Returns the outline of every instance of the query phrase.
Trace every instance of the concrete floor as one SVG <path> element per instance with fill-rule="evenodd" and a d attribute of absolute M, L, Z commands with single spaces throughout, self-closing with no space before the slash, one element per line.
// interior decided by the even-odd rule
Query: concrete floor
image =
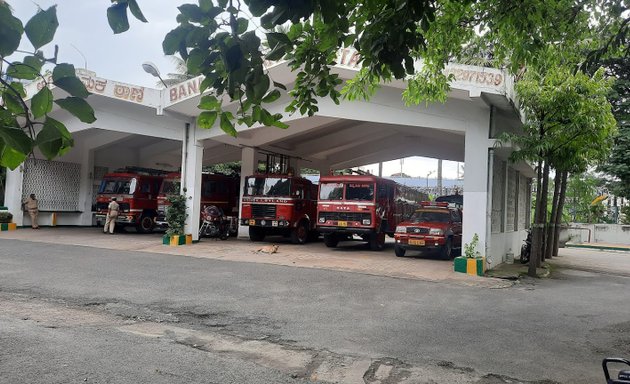
<path fill-rule="evenodd" d="M 137 234 L 132 231 L 117 233 L 113 235 L 103 234 L 102 228 L 92 227 L 43 227 L 36 231 L 29 228 L 21 228 L 15 231 L 1 232 L 0 239 L 4 238 L 58 244 L 76 245 L 123 251 L 140 251 L 212 259 L 269 264 L 360 273 L 371 275 L 453 283 L 457 285 L 493 288 L 503 288 L 511 286 L 512 282 L 499 279 L 478 277 L 454 272 L 452 262 L 440 260 L 438 254 L 409 252 L 408 257 L 400 258 L 394 255 L 392 242 L 388 241 L 385 249 L 381 252 L 370 251 L 364 242 L 342 242 L 338 248 L 331 249 L 326 248 L 322 241 L 303 245 L 294 245 L 282 237 L 269 237 L 267 242 L 255 243 L 244 239 L 230 238 L 224 241 L 212 239 L 204 239 L 196 244 L 175 247 L 163 245 L 160 233 L 148 234 Z M 267 254 L 257 251 L 262 245 L 279 244 L 278 252 L 274 254 Z"/>

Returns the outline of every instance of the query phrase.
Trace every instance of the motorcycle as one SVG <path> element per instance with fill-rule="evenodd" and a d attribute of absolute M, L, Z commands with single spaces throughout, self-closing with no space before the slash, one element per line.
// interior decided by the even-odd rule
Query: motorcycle
<path fill-rule="evenodd" d="M 210 205 L 205 207 L 202 213 L 202 224 L 199 231 L 199 236 L 202 237 L 218 238 L 225 241 L 229 235 L 230 222 L 219 207 L 212 205 Z"/>
<path fill-rule="evenodd" d="M 521 248 L 520 259 L 520 263 L 525 264 L 529 262 L 531 254 L 532 234 L 531 229 L 527 231 L 527 236 L 525 240 L 524 239 L 525 245 L 524 243 Z"/>
<path fill-rule="evenodd" d="M 630 370 L 621 370 L 619 371 L 617 379 L 611 378 L 608 368 L 608 363 L 615 363 L 624 364 L 630 367 L 630 360 L 625 359 L 621 358 L 605 358 L 602 363 L 602 366 L 604 371 L 606 382 L 608 384 L 630 384 Z"/>

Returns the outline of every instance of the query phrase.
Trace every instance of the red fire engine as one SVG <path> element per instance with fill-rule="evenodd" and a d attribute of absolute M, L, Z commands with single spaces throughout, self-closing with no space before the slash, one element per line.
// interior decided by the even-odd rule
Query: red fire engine
<path fill-rule="evenodd" d="M 375 250 L 381 250 L 384 246 L 386 234 L 393 238 L 396 227 L 402 218 L 413 212 L 420 197 L 426 195 L 402 186 L 391 180 L 367 174 L 343 175 L 324 176 L 320 178 L 318 206 L 318 231 L 324 234 L 324 241 L 327 247 L 336 247 L 339 241 L 352 240 L 356 234 L 369 243 L 370 249 Z"/>
<path fill-rule="evenodd" d="M 157 214 L 157 196 L 164 178 L 162 171 L 140 168 L 129 168 L 106 174 L 101 182 L 96 201 L 96 219 L 98 225 L 104 225 L 109 203 L 114 196 L 120 207 L 119 214 L 115 224 L 123 227 L 133 226 L 140 233 L 149 233 L 153 231 Z"/>
<path fill-rule="evenodd" d="M 395 254 L 400 257 L 404 256 L 407 250 L 439 250 L 442 258 L 448 260 L 452 258 L 454 248 L 461 249 L 462 237 L 462 212 L 458 205 L 446 202 L 432 202 L 424 201 L 418 209 L 406 220 L 397 226 L 395 236 Z"/>
<path fill-rule="evenodd" d="M 238 229 L 238 214 L 239 178 L 220 174 L 202 173 L 201 190 L 201 211 L 203 216 L 204 209 L 209 206 L 216 206 L 223 212 L 230 222 L 230 235 L 235 236 Z M 156 224 L 161 228 L 166 228 L 168 225 L 166 221 L 166 209 L 170 204 L 167 200 L 168 195 L 175 194 L 180 194 L 181 177 L 180 173 L 171 173 L 166 176 L 158 195 L 158 204 Z"/>
<path fill-rule="evenodd" d="M 260 174 L 247 177 L 245 183 L 242 201 L 241 224 L 249 227 L 249 236 L 252 241 L 262 241 L 268 235 L 279 235 L 290 236 L 293 243 L 298 244 L 306 243 L 310 237 L 315 236 L 315 218 L 317 206 L 317 186 L 307 179 L 293 175 L 289 174 Z"/>

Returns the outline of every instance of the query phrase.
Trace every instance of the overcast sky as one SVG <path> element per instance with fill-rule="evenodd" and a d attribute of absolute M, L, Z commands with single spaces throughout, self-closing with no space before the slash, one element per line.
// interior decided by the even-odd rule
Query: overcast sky
<path fill-rule="evenodd" d="M 157 79 L 142 71 L 141 64 L 147 60 L 155 63 L 164 77 L 170 72 L 174 72 L 174 65 L 163 53 L 161 44 L 165 35 L 176 26 L 177 7 L 184 3 L 197 3 L 190 0 L 137 0 L 149 23 L 143 23 L 130 16 L 130 30 L 115 36 L 107 23 L 106 10 L 111 3 L 110 0 L 26 0 L 8 0 L 16 15 L 24 24 L 37 12 L 38 6 L 45 10 L 56 3 L 59 26 L 53 43 L 59 45 L 59 61 L 74 64 L 76 68 L 87 68 L 103 78 L 155 88 Z M 419 157 L 406 158 L 402 171 L 410 176 L 426 178 L 428 173 L 432 172 L 429 178 L 436 178 L 437 170 L 437 160 Z M 457 162 L 443 161 L 443 178 L 457 178 Z M 396 160 L 384 163 L 384 175 L 387 176 L 401 171 L 400 161 Z M 28 40 L 24 37 L 20 49 L 29 51 L 33 49 Z M 364 167 L 373 173 L 378 174 L 378 164 Z M 44 48 L 46 54 L 52 56 L 53 52 L 53 44 Z"/>
<path fill-rule="evenodd" d="M 87 59 L 87 67 L 101 77 L 139 85 L 154 87 L 157 79 L 145 73 L 140 66 L 144 61 L 152 61 L 157 65 L 163 75 L 174 71 L 174 65 L 163 53 L 161 44 L 165 35 L 176 26 L 177 5 L 193 1 L 177 0 L 137 0 L 149 23 L 143 23 L 130 16 L 130 29 L 124 33 L 115 36 L 107 24 L 106 9 L 112 3 L 108 0 L 7 0 L 24 24 L 37 12 L 38 4 L 43 10 L 57 3 L 57 13 L 60 24 L 53 42 L 59 45 L 59 61 L 73 63 L 78 68 L 84 68 Z M 32 51 L 32 47 L 25 37 L 19 49 Z M 53 44 L 45 48 L 46 53 L 52 56 Z M 85 56 L 85 61 L 77 49 Z"/>

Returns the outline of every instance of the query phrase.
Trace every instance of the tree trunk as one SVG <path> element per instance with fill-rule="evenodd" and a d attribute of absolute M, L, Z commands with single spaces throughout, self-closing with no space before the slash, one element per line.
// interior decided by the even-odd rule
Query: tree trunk
<path fill-rule="evenodd" d="M 541 205 L 542 177 L 542 161 L 539 161 L 537 165 L 537 176 L 536 203 L 534 213 L 534 222 L 531 229 L 532 235 L 532 242 L 530 252 L 530 259 L 528 269 L 528 276 L 533 277 L 537 277 L 536 270 L 537 264 L 540 257 L 539 249 L 540 241 L 541 243 L 540 233 L 537 229 L 537 227 L 541 213 L 540 209 Z"/>
<path fill-rule="evenodd" d="M 540 232 L 540 237 L 541 239 L 539 247 L 540 247 L 539 252 L 540 256 L 537 261 L 537 267 L 540 267 L 545 258 L 544 252 L 545 248 L 545 225 L 547 221 L 547 210 L 548 194 L 549 176 L 550 168 L 548 162 L 545 162 L 543 169 L 542 187 L 541 196 L 541 214 L 539 218 L 539 224 L 537 227 Z"/>
<path fill-rule="evenodd" d="M 558 256 L 559 242 L 559 235 L 562 221 L 562 217 L 564 205 L 566 198 L 567 184 L 568 172 L 564 171 L 561 175 L 561 181 L 560 192 L 558 202 L 558 210 L 555 223 L 555 232 L 553 246 L 553 256 Z"/>
<path fill-rule="evenodd" d="M 554 191 L 552 201 L 552 209 L 550 218 L 548 222 L 547 233 L 547 239 L 545 243 L 545 259 L 549 259 L 552 258 L 554 243 L 555 245 L 555 237 L 556 233 L 555 229 L 557 220 L 558 209 L 557 208 L 559 196 L 561 180 L 560 174 L 561 173 L 557 172 L 554 182 Z"/>

